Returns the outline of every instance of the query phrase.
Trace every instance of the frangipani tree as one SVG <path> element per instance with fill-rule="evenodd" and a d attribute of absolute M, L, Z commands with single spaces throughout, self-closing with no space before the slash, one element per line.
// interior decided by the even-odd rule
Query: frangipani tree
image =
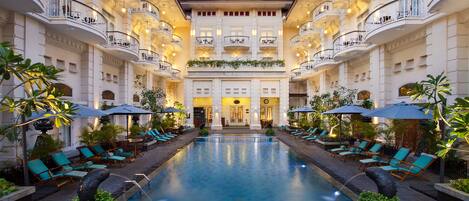
<path fill-rule="evenodd" d="M 47 66 L 41 63 L 32 63 L 30 59 L 24 59 L 21 55 L 17 54 L 5 43 L 0 43 L 0 87 L 4 87 L 8 82 L 10 86 L 6 87 L 6 92 L 2 94 L 0 101 L 0 111 L 7 112 L 15 114 L 15 121 L 10 124 L 3 126 L 0 131 L 0 135 L 8 135 L 12 139 L 17 139 L 21 129 L 22 149 L 23 154 L 22 158 L 23 162 L 24 180 L 25 184 L 29 183 L 28 171 L 26 167 L 27 157 L 27 138 L 26 133 L 28 125 L 42 119 L 53 117 L 55 126 L 58 127 L 70 123 L 73 112 L 70 102 L 61 99 L 61 93 L 54 87 L 53 83 L 58 80 L 60 70 L 52 66 Z M 31 119 L 32 114 L 41 112 L 46 110 L 50 111 L 42 116 Z M 15 91 L 22 90 L 23 94 L 19 97 L 15 97 Z"/>

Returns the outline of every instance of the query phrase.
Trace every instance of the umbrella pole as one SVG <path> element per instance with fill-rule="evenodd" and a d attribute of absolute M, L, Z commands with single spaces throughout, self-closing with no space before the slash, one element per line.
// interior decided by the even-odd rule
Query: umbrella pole
<path fill-rule="evenodd" d="M 340 114 L 339 119 L 339 136 L 338 134 L 339 138 L 341 137 L 342 129 L 342 114 Z"/>
<path fill-rule="evenodd" d="M 129 115 L 126 115 L 126 120 L 127 124 L 126 127 L 127 125 L 127 129 L 126 136 L 128 140 L 129 137 L 129 122 L 128 118 L 129 120 Z"/>

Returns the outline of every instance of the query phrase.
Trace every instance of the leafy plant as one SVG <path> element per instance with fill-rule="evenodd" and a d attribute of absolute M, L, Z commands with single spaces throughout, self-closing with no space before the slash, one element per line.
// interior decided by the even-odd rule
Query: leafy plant
<path fill-rule="evenodd" d="M 268 136 L 275 136 L 276 133 L 275 132 L 272 128 L 268 128 L 265 132 L 265 135 Z"/>
<path fill-rule="evenodd" d="M 459 98 L 455 99 L 455 103 L 449 107 L 451 119 L 450 117 L 449 122 L 452 130 L 449 137 L 443 144 L 445 144 L 438 154 L 442 155 L 446 155 L 453 147 L 454 142 L 459 138 L 465 140 L 465 142 L 469 144 L 469 96 L 464 98 Z M 462 150 L 458 149 L 460 151 L 467 152 L 466 150 Z"/>
<path fill-rule="evenodd" d="M 259 60 L 238 60 L 234 61 L 216 60 L 189 60 L 187 63 L 187 67 L 191 68 L 196 67 L 203 67 L 220 68 L 224 68 L 228 67 L 232 68 L 237 69 L 241 66 L 262 67 L 262 68 L 271 67 L 284 67 L 286 63 L 282 60 L 267 61 Z"/>
<path fill-rule="evenodd" d="M 42 134 L 38 136 L 37 142 L 35 146 L 31 151 L 30 159 L 43 159 L 47 158 L 49 154 L 59 150 L 62 148 L 63 144 L 60 140 L 56 139 L 55 139 L 50 135 L 46 134 Z"/>
<path fill-rule="evenodd" d="M 95 201 L 113 201 L 117 200 L 112 196 L 112 194 L 106 191 L 99 189 L 98 189 L 96 194 L 95 197 Z M 76 197 L 71 200 L 73 201 L 79 201 L 79 199 L 80 198 Z"/>
<path fill-rule="evenodd" d="M 380 138 L 384 141 L 384 144 L 389 145 L 393 145 L 395 141 L 395 135 L 394 131 L 392 127 L 385 123 L 382 123 L 377 126 L 377 133 Z"/>
<path fill-rule="evenodd" d="M 134 137 L 138 136 L 141 132 L 145 131 L 145 128 L 138 125 L 132 125 L 130 128 L 130 137 Z"/>
<path fill-rule="evenodd" d="M 207 128 L 204 128 L 199 131 L 199 135 L 204 137 L 209 135 L 209 132 Z"/>
<path fill-rule="evenodd" d="M 381 194 L 375 192 L 371 192 L 368 191 L 360 193 L 358 201 L 399 201 L 399 198 L 396 196 L 392 198 L 389 198 Z"/>
<path fill-rule="evenodd" d="M 185 123 L 186 119 L 186 112 L 185 114 L 186 109 L 182 103 L 176 101 L 174 104 L 174 107 L 179 110 L 183 112 L 180 112 L 174 113 L 175 117 L 177 121 L 178 125 L 183 125 Z"/>
<path fill-rule="evenodd" d="M 89 125 L 83 128 L 80 137 L 80 142 L 89 146 L 94 145 L 99 143 L 108 144 L 114 144 L 117 139 L 118 134 L 123 132 L 124 128 L 120 126 L 111 124 L 99 125 L 99 124 L 95 126 Z"/>
<path fill-rule="evenodd" d="M 455 188 L 456 189 L 462 191 L 466 193 L 469 193 L 469 179 L 459 179 L 455 180 L 450 180 L 450 183 L 451 187 Z"/>
<path fill-rule="evenodd" d="M 0 178 L 0 198 L 9 194 L 16 191 L 17 190 L 15 185 L 12 183 L 2 178 Z"/>
<path fill-rule="evenodd" d="M 82 128 L 81 127 L 80 137 L 79 135 L 80 141 L 81 143 L 87 145 L 87 146 L 91 146 L 96 144 L 98 143 L 96 135 L 97 137 L 99 130 L 99 124 L 95 126 L 91 124 L 88 124 L 88 125 Z"/>
<path fill-rule="evenodd" d="M 373 103 L 370 99 L 367 99 L 363 100 L 363 101 L 361 105 L 362 107 L 368 109 L 372 109 L 373 107 Z"/>
<path fill-rule="evenodd" d="M 368 139 L 375 139 L 373 138 L 377 135 L 376 126 L 371 123 L 359 121 L 355 121 L 354 123 L 356 128 L 360 131 L 360 134 L 364 137 Z"/>
<path fill-rule="evenodd" d="M 176 124 L 176 120 L 174 116 L 175 115 L 168 114 L 162 119 L 161 123 L 161 127 L 163 127 L 163 129 L 174 128 Z"/>

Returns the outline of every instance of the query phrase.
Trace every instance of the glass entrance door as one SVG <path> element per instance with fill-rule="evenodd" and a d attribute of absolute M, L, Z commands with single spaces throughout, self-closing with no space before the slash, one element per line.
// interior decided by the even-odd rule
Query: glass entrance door
<path fill-rule="evenodd" d="M 244 113 L 243 106 L 230 106 L 230 125 L 244 125 Z"/>

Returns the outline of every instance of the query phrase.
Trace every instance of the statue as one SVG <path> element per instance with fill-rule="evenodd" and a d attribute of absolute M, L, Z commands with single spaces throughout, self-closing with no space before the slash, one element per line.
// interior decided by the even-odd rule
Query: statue
<path fill-rule="evenodd" d="M 378 189 L 378 193 L 379 193 L 389 198 L 391 198 L 395 196 L 397 192 L 396 186 L 394 182 L 390 173 L 380 168 L 373 167 L 371 168 L 367 168 L 365 172 L 368 177 L 373 180 L 376 184 Z"/>
<path fill-rule="evenodd" d="M 107 169 L 95 169 L 91 171 L 82 179 L 77 193 L 78 195 L 79 201 L 95 201 L 95 196 L 97 192 L 97 189 L 102 182 L 110 176 L 110 171 Z"/>

